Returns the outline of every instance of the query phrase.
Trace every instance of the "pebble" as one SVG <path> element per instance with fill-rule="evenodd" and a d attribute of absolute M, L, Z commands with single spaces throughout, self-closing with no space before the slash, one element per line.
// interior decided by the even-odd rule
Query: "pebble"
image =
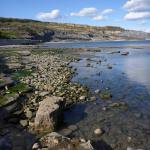
<path fill-rule="evenodd" d="M 36 96 L 39 92 L 37 91 L 35 91 Z"/>
<path fill-rule="evenodd" d="M 142 114 L 140 113 L 135 113 L 135 117 L 137 118 L 141 118 L 142 116 Z"/>
<path fill-rule="evenodd" d="M 129 136 L 127 139 L 128 142 L 131 142 L 132 140 L 131 136 L 130 138 Z"/>
<path fill-rule="evenodd" d="M 94 130 L 95 135 L 102 135 L 103 132 L 102 129 L 98 128 Z"/>
<path fill-rule="evenodd" d="M 53 141 L 54 144 L 59 144 L 59 140 L 55 138 Z"/>
<path fill-rule="evenodd" d="M 61 129 L 63 130 L 59 131 L 59 135 L 60 134 L 64 136 L 69 136 L 72 132 L 72 130 L 67 128 L 65 129 Z"/>
<path fill-rule="evenodd" d="M 32 149 L 38 149 L 39 148 L 39 144 L 38 143 L 34 143 L 32 147 Z"/>
<path fill-rule="evenodd" d="M 86 142 L 86 140 L 82 138 L 79 140 L 84 143 Z"/>
<path fill-rule="evenodd" d="M 24 127 L 26 127 L 28 125 L 28 121 L 26 120 L 20 120 L 20 124 Z"/>
<path fill-rule="evenodd" d="M 79 100 L 83 101 L 84 100 L 86 99 L 86 96 L 80 96 Z"/>
<path fill-rule="evenodd" d="M 30 119 L 32 118 L 32 111 L 28 110 L 26 112 L 26 117 Z"/>
<path fill-rule="evenodd" d="M 103 107 L 102 110 L 105 111 L 108 109 L 105 107 Z"/>
<path fill-rule="evenodd" d="M 94 96 L 92 97 L 90 97 L 91 102 L 92 101 L 96 101 L 96 97 Z"/>
<path fill-rule="evenodd" d="M 112 69 L 112 65 L 108 64 L 107 67 L 108 69 Z"/>
<path fill-rule="evenodd" d="M 96 92 L 94 93 L 99 94 L 100 92 L 100 90 L 98 89 L 94 91 Z"/>

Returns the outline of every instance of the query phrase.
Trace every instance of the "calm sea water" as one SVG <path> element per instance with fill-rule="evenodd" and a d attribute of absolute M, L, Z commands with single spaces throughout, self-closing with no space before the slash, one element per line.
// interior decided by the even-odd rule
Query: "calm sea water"
<path fill-rule="evenodd" d="M 96 43 L 92 43 L 92 48 L 98 46 L 102 45 L 106 47 L 101 48 L 101 52 L 84 52 L 80 54 L 81 60 L 70 65 L 77 69 L 77 75 L 71 81 L 76 82 L 88 86 L 93 94 L 97 97 L 97 102 L 89 102 L 81 104 L 78 104 L 73 108 L 65 113 L 65 120 L 68 125 L 72 124 L 76 124 L 78 126 L 78 130 L 73 133 L 72 136 L 80 136 L 86 139 L 90 139 L 103 140 L 107 143 L 113 147 L 116 147 L 121 150 L 127 149 L 128 145 L 134 148 L 142 148 L 146 150 L 149 150 L 150 140 L 150 47 L 150 43 L 147 41 L 143 42 L 120 42 L 112 42 Z M 112 98 L 109 100 L 103 100 L 97 95 L 93 92 L 98 89 L 102 91 L 108 90 L 112 94 Z M 127 103 L 128 109 L 126 110 L 118 108 L 110 108 L 109 105 L 113 103 L 117 103 L 122 102 Z M 100 137 L 95 136 L 93 132 L 97 128 L 101 128 L 106 132 Z M 130 53 L 126 57 L 120 54 L 125 51 Z M 128 47 L 130 48 L 120 46 L 128 46 L 126 45 L 134 46 L 138 46 L 136 48 Z M 131 143 L 128 142 L 128 137 L 132 137 Z M 112 65 L 112 69 L 108 69 L 108 64 Z M 115 51 L 120 51 L 120 53 L 116 53 L 110 54 Z M 102 108 L 104 107 L 108 108 L 105 112 Z M 142 45 L 142 46 L 147 46 L 139 49 L 137 48 Z M 113 47 L 119 47 L 115 48 L 108 47 L 109 44 Z M 91 45 L 91 43 L 87 43 L 88 46 Z"/>
<path fill-rule="evenodd" d="M 112 46 L 110 47 L 126 46 L 150 46 L 150 40 L 146 40 L 148 41 L 110 41 L 106 42 L 108 41 L 104 42 L 72 42 L 64 43 L 66 42 L 62 43 L 64 42 L 60 43 L 55 43 L 47 42 L 41 45 L 44 46 L 51 48 L 75 48 L 90 47 L 108 47 Z"/>

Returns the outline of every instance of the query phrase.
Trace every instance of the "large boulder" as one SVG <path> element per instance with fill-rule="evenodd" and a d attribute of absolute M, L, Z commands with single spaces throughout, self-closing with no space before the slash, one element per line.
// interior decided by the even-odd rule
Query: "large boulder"
<path fill-rule="evenodd" d="M 38 110 L 36 114 L 34 125 L 35 125 L 35 130 L 39 131 L 40 132 L 48 131 L 50 132 L 54 131 L 55 128 L 62 119 L 62 110 L 63 106 L 64 102 L 63 104 L 63 99 L 61 97 L 57 97 L 53 96 L 51 97 L 47 97 L 42 101 L 40 102 Z"/>

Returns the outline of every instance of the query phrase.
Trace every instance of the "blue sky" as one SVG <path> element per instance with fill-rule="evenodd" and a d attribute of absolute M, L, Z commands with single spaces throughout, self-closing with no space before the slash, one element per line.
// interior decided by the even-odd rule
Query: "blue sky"
<path fill-rule="evenodd" d="M 0 17 L 26 18 L 44 21 L 63 22 L 68 23 L 85 24 L 99 26 L 107 26 L 105 25 L 118 26 L 123 27 L 127 29 L 132 29 L 146 31 L 150 32 L 150 0 L 0 0 Z"/>

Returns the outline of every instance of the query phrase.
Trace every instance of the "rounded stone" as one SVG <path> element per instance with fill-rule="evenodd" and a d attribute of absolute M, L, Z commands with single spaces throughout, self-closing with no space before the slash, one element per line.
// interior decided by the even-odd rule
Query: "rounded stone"
<path fill-rule="evenodd" d="M 20 120 L 20 124 L 24 127 L 26 127 L 28 125 L 28 121 L 26 120 Z"/>
<path fill-rule="evenodd" d="M 98 128 L 94 130 L 95 135 L 102 135 L 103 132 L 102 129 Z"/>
<path fill-rule="evenodd" d="M 26 117 L 30 119 L 32 118 L 32 111 L 28 110 L 26 112 Z"/>

